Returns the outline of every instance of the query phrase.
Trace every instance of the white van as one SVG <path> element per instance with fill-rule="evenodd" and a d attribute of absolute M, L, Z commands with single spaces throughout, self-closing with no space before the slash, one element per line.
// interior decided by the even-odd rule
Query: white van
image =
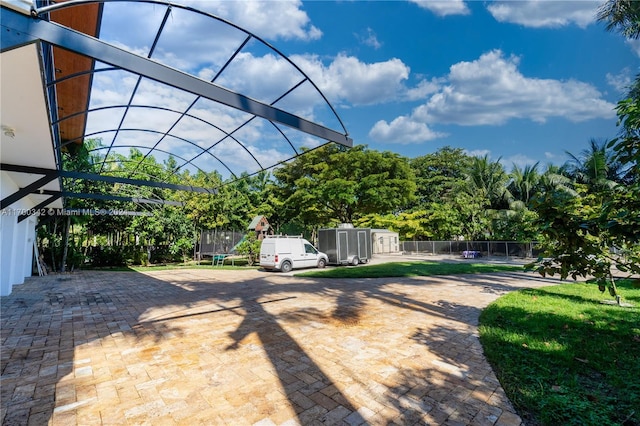
<path fill-rule="evenodd" d="M 269 270 L 279 270 L 286 273 L 291 271 L 292 269 L 313 267 L 324 268 L 328 262 L 328 258 L 326 254 L 318 251 L 314 246 L 305 239 L 301 237 L 277 236 L 266 236 L 261 243 L 260 258 L 260 266 Z"/>

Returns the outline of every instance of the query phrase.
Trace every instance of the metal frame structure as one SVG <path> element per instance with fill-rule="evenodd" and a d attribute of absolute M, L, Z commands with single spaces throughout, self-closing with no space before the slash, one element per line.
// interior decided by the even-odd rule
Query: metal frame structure
<path fill-rule="evenodd" d="M 227 160 L 214 153 L 216 147 L 226 141 L 230 141 L 255 162 L 249 175 L 262 172 L 304 154 L 286 135 L 285 129 L 289 128 L 324 141 L 320 146 L 332 142 L 351 148 L 352 142 L 340 118 L 325 96 L 304 72 L 281 52 L 256 35 L 224 19 L 188 6 L 183 6 L 163 0 L 72 0 L 61 3 L 39 1 L 40 7 L 32 7 L 30 16 L 2 6 L 0 13 L 1 38 L 0 47 L 2 52 L 32 43 L 39 44 L 42 57 L 46 91 L 48 96 L 53 145 L 57 158 L 57 170 L 43 169 L 2 163 L 0 170 L 39 175 L 43 176 L 0 201 L 0 208 L 5 208 L 24 196 L 36 192 L 51 195 L 49 199 L 41 203 L 43 207 L 55 199 L 78 196 L 120 200 L 124 198 L 115 195 L 77 194 L 64 189 L 62 178 L 85 179 L 215 194 L 215 188 L 198 188 L 158 181 L 134 179 L 133 175 L 147 158 L 157 152 L 170 155 L 179 162 L 173 174 L 189 168 L 205 171 L 194 162 L 204 156 L 215 161 L 234 180 L 240 175 Z M 244 39 L 210 80 L 205 80 L 157 61 L 154 54 L 172 11 L 177 9 L 220 23 L 244 34 Z M 103 5 L 115 2 L 149 4 L 166 8 L 161 22 L 153 38 L 153 42 L 146 56 L 125 50 L 99 38 L 88 35 L 54 21 L 51 17 L 74 8 L 97 4 L 100 8 L 98 19 L 102 19 Z M 221 86 L 216 81 L 247 45 L 255 41 L 279 58 L 284 59 L 300 77 L 298 81 L 271 101 L 260 101 Z M 90 108 L 88 100 L 84 110 L 58 111 L 58 86 L 89 77 L 89 91 L 96 73 L 124 70 L 138 77 L 127 103 Z M 277 103 L 307 82 L 319 94 L 339 124 L 340 130 L 332 129 L 276 107 Z M 238 137 L 239 131 L 257 119 L 267 121 L 281 137 L 283 146 L 292 152 L 288 158 L 267 164 L 257 158 L 253 148 Z M 62 161 L 63 151 L 88 137 L 113 134 L 108 145 L 97 147 L 89 152 L 107 151 L 91 174 L 65 170 Z M 133 101 L 144 78 L 195 96 L 194 100 L 183 110 L 157 105 L 140 105 Z M 241 123 L 226 129 L 191 112 L 201 98 L 228 107 L 248 115 Z M 173 113 L 177 118 L 165 129 L 126 127 L 126 120 L 130 112 L 140 108 Z M 127 177 L 110 175 L 111 153 L 119 148 L 149 149 Z M 172 132 L 185 118 L 196 120 L 221 135 L 205 146 Z M 85 129 L 89 113 L 119 108 L 124 111 L 117 127 L 109 127 L 87 134 Z M 90 60 L 93 66 L 89 69 L 56 78 L 55 55 L 70 55 Z M 143 132 L 148 135 L 158 135 L 153 147 L 134 143 L 117 144 L 119 136 L 129 132 Z M 159 144 L 170 140 L 180 140 L 197 151 L 190 156 L 174 154 Z M 65 139 L 60 132 L 61 125 L 81 117 L 84 126 L 75 138 Z M 47 183 L 59 179 L 62 191 L 45 191 L 40 189 Z M 108 66 L 96 69 L 96 61 Z"/>

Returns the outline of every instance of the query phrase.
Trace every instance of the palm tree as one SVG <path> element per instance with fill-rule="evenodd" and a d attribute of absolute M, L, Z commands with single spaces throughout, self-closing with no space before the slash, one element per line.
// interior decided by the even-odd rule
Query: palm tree
<path fill-rule="evenodd" d="M 606 23 L 606 31 L 617 31 L 626 37 L 632 39 L 637 39 L 640 35 L 640 3 L 636 0 L 608 0 L 599 7 L 597 14 L 597 20 Z"/>
<path fill-rule="evenodd" d="M 537 190 L 541 177 L 537 169 L 539 164 L 538 162 L 533 165 L 527 165 L 521 170 L 515 163 L 510 176 L 510 182 L 508 188 L 509 191 L 515 200 L 523 202 L 526 206 L 527 205 Z"/>
<path fill-rule="evenodd" d="M 608 141 L 599 142 L 595 139 L 591 139 L 589 148 L 582 151 L 580 157 L 569 152 L 565 152 L 571 157 L 564 166 L 569 175 L 578 183 L 587 184 L 591 189 L 600 190 L 610 189 L 622 182 L 623 172 L 622 164 L 616 160 L 614 152 L 607 147 Z"/>
<path fill-rule="evenodd" d="M 508 177 L 503 166 L 500 162 L 500 158 L 494 162 L 490 161 L 487 155 L 483 157 L 474 157 L 471 163 L 468 174 L 467 183 L 467 189 L 470 195 L 486 201 L 491 208 L 498 209 L 508 206 L 509 201 L 513 198 L 507 188 Z"/>
<path fill-rule="evenodd" d="M 552 164 L 548 164 L 544 172 L 540 175 L 539 184 L 539 189 L 541 193 L 544 193 L 556 191 L 560 191 L 568 193 L 572 195 L 577 195 L 577 194 L 572 187 L 573 182 L 571 178 L 566 175 L 566 172 L 563 167 L 559 167 Z"/>

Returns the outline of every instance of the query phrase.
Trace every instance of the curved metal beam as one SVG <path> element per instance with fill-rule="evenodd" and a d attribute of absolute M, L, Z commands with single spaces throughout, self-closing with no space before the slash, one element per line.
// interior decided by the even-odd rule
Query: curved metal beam
<path fill-rule="evenodd" d="M 2 7 L 2 26 L 15 37 L 22 37 L 25 41 L 39 39 L 54 45 L 98 60 L 165 84 L 271 121 L 277 122 L 312 135 L 350 147 L 353 142 L 348 136 L 290 113 L 268 105 L 204 80 L 127 51 L 115 47 L 101 40 L 79 33 L 61 25 L 43 20 L 33 19 Z M 66 2 L 37 10 L 37 15 L 69 6 Z M 213 16 L 192 8 L 183 7 L 188 10 L 218 19 Z M 94 0 L 72 2 L 73 4 L 96 3 Z M 147 2 L 169 5 L 167 2 L 155 0 Z"/>
<path fill-rule="evenodd" d="M 112 140 L 106 155 L 105 161 L 108 156 L 118 136 L 120 130 L 128 114 L 130 106 L 136 94 L 142 80 L 142 75 L 138 75 L 138 77 L 134 88 L 131 93 L 128 103 L 119 123 L 118 129 L 113 136 Z M 171 4 L 166 9 L 164 16 L 159 28 L 156 33 L 155 37 L 149 52 L 146 58 L 150 59 L 154 52 L 160 37 L 165 27 L 167 21 L 171 13 Z M 101 172 L 104 166 L 104 160 L 100 168 L 99 172 Z M 140 161 L 143 161 L 147 158 L 148 154 Z"/>
<path fill-rule="evenodd" d="M 178 4 L 169 0 L 136 0 L 137 2 L 142 3 L 160 4 L 181 9 L 211 18 L 234 28 L 254 38 L 286 60 L 290 64 L 302 75 L 307 79 L 321 96 L 332 112 L 344 131 L 345 143 L 339 140 L 335 140 L 330 138 L 325 139 L 350 147 L 352 146 L 352 141 L 348 136 L 348 131 L 333 106 L 329 101 L 324 94 L 302 69 L 278 49 L 266 41 L 255 34 L 227 20 L 210 13 L 204 12 L 193 7 Z M 128 2 L 132 0 L 71 0 L 60 3 L 31 10 L 34 16 L 39 16 L 55 10 L 91 3 Z"/>
<path fill-rule="evenodd" d="M 112 105 L 94 108 L 92 109 L 71 114 L 53 123 L 53 125 L 78 115 L 110 109 L 125 108 L 128 106 L 120 104 L 121 105 Z M 242 145 L 242 143 L 225 131 L 216 125 L 208 121 L 196 116 L 189 114 L 185 114 L 190 118 L 192 118 L 210 126 L 232 138 L 237 144 Z M 150 105 L 131 105 L 130 108 L 136 108 L 155 109 L 179 114 L 183 112 L 168 108 Z M 63 147 L 81 139 L 79 138 L 75 138 L 66 141 L 56 148 Z M 185 141 L 193 145 L 203 149 L 189 140 L 183 139 Z M 94 135 L 100 132 L 95 132 L 83 137 Z M 115 131 L 115 129 L 110 130 L 104 130 L 104 132 Z M 169 135 L 175 137 L 177 136 Z"/>
<path fill-rule="evenodd" d="M 181 160 L 186 161 L 186 159 L 173 153 L 163 150 L 156 148 L 153 150 L 164 153 Z M 145 146 L 139 145 L 119 145 L 118 148 L 122 147 L 127 148 L 148 149 L 150 148 Z M 209 154 L 215 159 L 221 163 L 221 165 L 225 167 L 231 174 L 235 178 L 236 176 L 219 158 L 212 154 Z M 109 147 L 98 147 L 88 151 L 89 152 L 93 152 L 103 150 Z M 196 165 L 193 165 L 196 169 L 206 175 L 208 173 Z M 139 161 L 129 160 L 127 158 L 126 162 L 137 162 L 139 165 L 143 160 Z"/>
<path fill-rule="evenodd" d="M 218 193 L 216 188 L 211 189 L 187 185 L 174 184 L 163 182 L 159 182 L 113 176 L 71 171 L 62 171 L 51 169 L 0 163 L 0 170 L 11 171 L 20 173 L 24 173 L 44 175 L 42 179 L 49 178 L 53 175 L 65 178 L 82 179 L 102 181 L 112 183 L 120 183 L 141 186 L 145 186 L 177 190 L 214 194 Z M 29 190 L 29 192 L 39 189 L 46 181 L 37 185 L 30 185 L 24 188 Z"/>
<path fill-rule="evenodd" d="M 119 131 L 136 131 L 150 133 L 162 134 L 163 132 L 151 129 L 126 128 L 122 129 L 113 129 L 103 130 L 95 132 L 85 135 L 85 137 L 89 137 L 97 135 L 103 133 Z M 196 147 L 201 150 L 203 149 L 193 142 L 187 139 L 173 135 L 169 135 L 174 138 L 190 144 Z M 222 164 L 231 174 L 235 176 L 233 172 L 229 167 L 212 153 L 207 151 L 207 153 Z M 244 145 L 240 144 L 252 157 L 254 155 L 250 153 Z M 256 159 L 256 163 L 260 166 L 261 170 L 263 168 Z M 120 145 L 117 147 L 127 147 L 127 145 Z M 102 149 L 106 149 L 110 147 L 100 147 Z M 96 151 L 94 149 L 88 152 Z M 150 149 L 149 146 L 145 148 Z"/>

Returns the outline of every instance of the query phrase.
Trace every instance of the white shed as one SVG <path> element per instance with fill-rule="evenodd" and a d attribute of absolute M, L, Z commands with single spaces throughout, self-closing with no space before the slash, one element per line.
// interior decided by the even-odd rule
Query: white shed
<path fill-rule="evenodd" d="M 385 229 L 372 229 L 371 234 L 373 254 L 394 253 L 399 253 L 399 233 Z"/>

